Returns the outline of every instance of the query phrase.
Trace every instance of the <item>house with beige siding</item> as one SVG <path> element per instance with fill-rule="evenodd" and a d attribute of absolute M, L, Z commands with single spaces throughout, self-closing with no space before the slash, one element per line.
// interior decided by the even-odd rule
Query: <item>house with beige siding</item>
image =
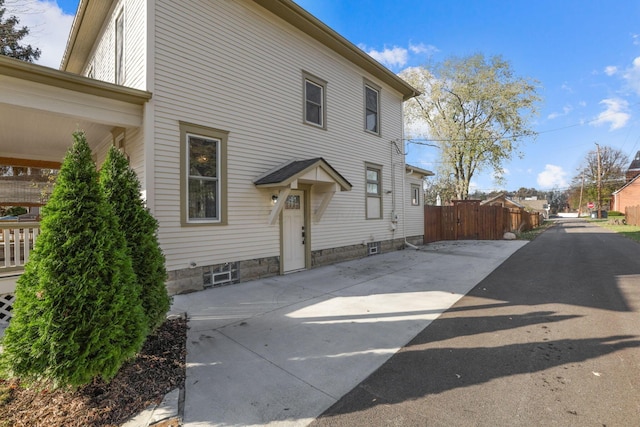
<path fill-rule="evenodd" d="M 0 125 L 9 127 L 8 135 L 0 135 L 1 161 L 37 166 L 60 161 L 75 129 L 85 129 L 98 166 L 112 144 L 124 151 L 140 179 L 147 205 L 159 222 L 159 239 L 166 258 L 171 294 L 305 269 L 420 244 L 424 234 L 422 182 L 431 172 L 405 164 L 402 102 L 416 95 L 416 90 L 291 0 L 251 0 L 184 2 L 164 0 L 81 0 L 59 71 L 0 58 Z"/>

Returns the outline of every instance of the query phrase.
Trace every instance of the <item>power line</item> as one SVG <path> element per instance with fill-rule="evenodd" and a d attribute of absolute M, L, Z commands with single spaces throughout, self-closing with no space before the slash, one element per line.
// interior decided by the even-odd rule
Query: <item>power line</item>
<path fill-rule="evenodd" d="M 612 112 L 587 121 L 577 123 L 561 127 L 538 131 L 531 131 L 520 134 L 505 135 L 499 138 L 493 138 L 496 139 L 515 139 L 530 136 L 538 136 L 544 134 L 557 132 L 576 127 L 587 125 L 599 121 L 608 116 L 616 114 L 616 112 Z M 403 141 L 419 145 L 432 146 L 438 148 L 440 147 L 436 145 L 427 143 L 430 142 L 458 142 L 481 141 L 487 140 L 489 138 L 475 138 L 453 139 L 449 139 L 445 138 L 441 139 L 435 138 L 405 138 Z M 418 102 L 422 110 L 426 113 L 424 106 L 419 102 Z M 629 107 L 633 107 L 640 104 L 640 102 L 636 102 Z"/>

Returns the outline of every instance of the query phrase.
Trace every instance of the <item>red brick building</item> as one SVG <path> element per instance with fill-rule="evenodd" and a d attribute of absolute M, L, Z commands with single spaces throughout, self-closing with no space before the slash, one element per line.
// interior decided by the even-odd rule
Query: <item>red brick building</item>
<path fill-rule="evenodd" d="M 640 152 L 639 150 L 634 159 L 630 165 L 625 175 L 626 180 L 626 184 L 612 194 L 611 210 L 618 211 L 624 213 L 627 206 L 636 206 L 640 205 Z"/>

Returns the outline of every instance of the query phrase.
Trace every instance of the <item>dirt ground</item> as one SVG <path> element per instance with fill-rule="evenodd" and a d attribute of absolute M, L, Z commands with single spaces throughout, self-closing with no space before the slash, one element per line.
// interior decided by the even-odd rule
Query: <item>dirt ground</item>
<path fill-rule="evenodd" d="M 183 318 L 166 321 L 154 335 L 149 336 L 140 354 L 133 360 L 126 363 L 114 379 L 107 384 L 99 380 L 74 392 L 31 388 L 27 389 L 23 388 L 18 381 L 0 380 L 0 427 L 79 426 L 118 426 L 152 404 L 160 402 L 166 393 L 179 387 L 184 387 L 185 375 L 186 343 L 187 322 Z"/>

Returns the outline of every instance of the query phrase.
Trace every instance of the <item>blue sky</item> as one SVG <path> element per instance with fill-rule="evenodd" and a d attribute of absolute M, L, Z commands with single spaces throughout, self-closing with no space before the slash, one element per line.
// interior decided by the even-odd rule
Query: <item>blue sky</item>
<path fill-rule="evenodd" d="M 414 66 L 441 61 L 452 55 L 462 56 L 482 52 L 485 56 L 500 55 L 510 62 L 516 75 L 529 77 L 540 81 L 539 93 L 544 99 L 533 127 L 540 134 L 535 141 L 524 141 L 521 147 L 524 157 L 506 163 L 506 184 L 499 187 L 509 190 L 527 187 L 542 189 L 566 188 L 587 152 L 595 148 L 595 143 L 620 149 L 632 158 L 640 148 L 640 2 L 636 0 L 526 0 L 443 1 L 429 0 L 295 0 L 304 8 L 395 72 Z M 47 13 L 45 22 L 37 23 L 38 13 L 18 14 L 26 26 L 36 21 L 34 43 L 44 49 L 43 43 L 54 43 L 54 36 L 49 34 L 50 27 L 64 35 L 56 48 L 45 65 L 58 66 L 77 0 L 59 0 L 55 2 L 37 1 Z M 437 149 L 414 145 L 409 147 L 408 162 L 434 171 L 437 167 Z M 473 188 L 487 191 L 497 188 L 488 170 L 472 179 Z M 7 0 L 8 8 L 21 0 Z M 57 14 L 48 12 L 58 8 Z"/>

